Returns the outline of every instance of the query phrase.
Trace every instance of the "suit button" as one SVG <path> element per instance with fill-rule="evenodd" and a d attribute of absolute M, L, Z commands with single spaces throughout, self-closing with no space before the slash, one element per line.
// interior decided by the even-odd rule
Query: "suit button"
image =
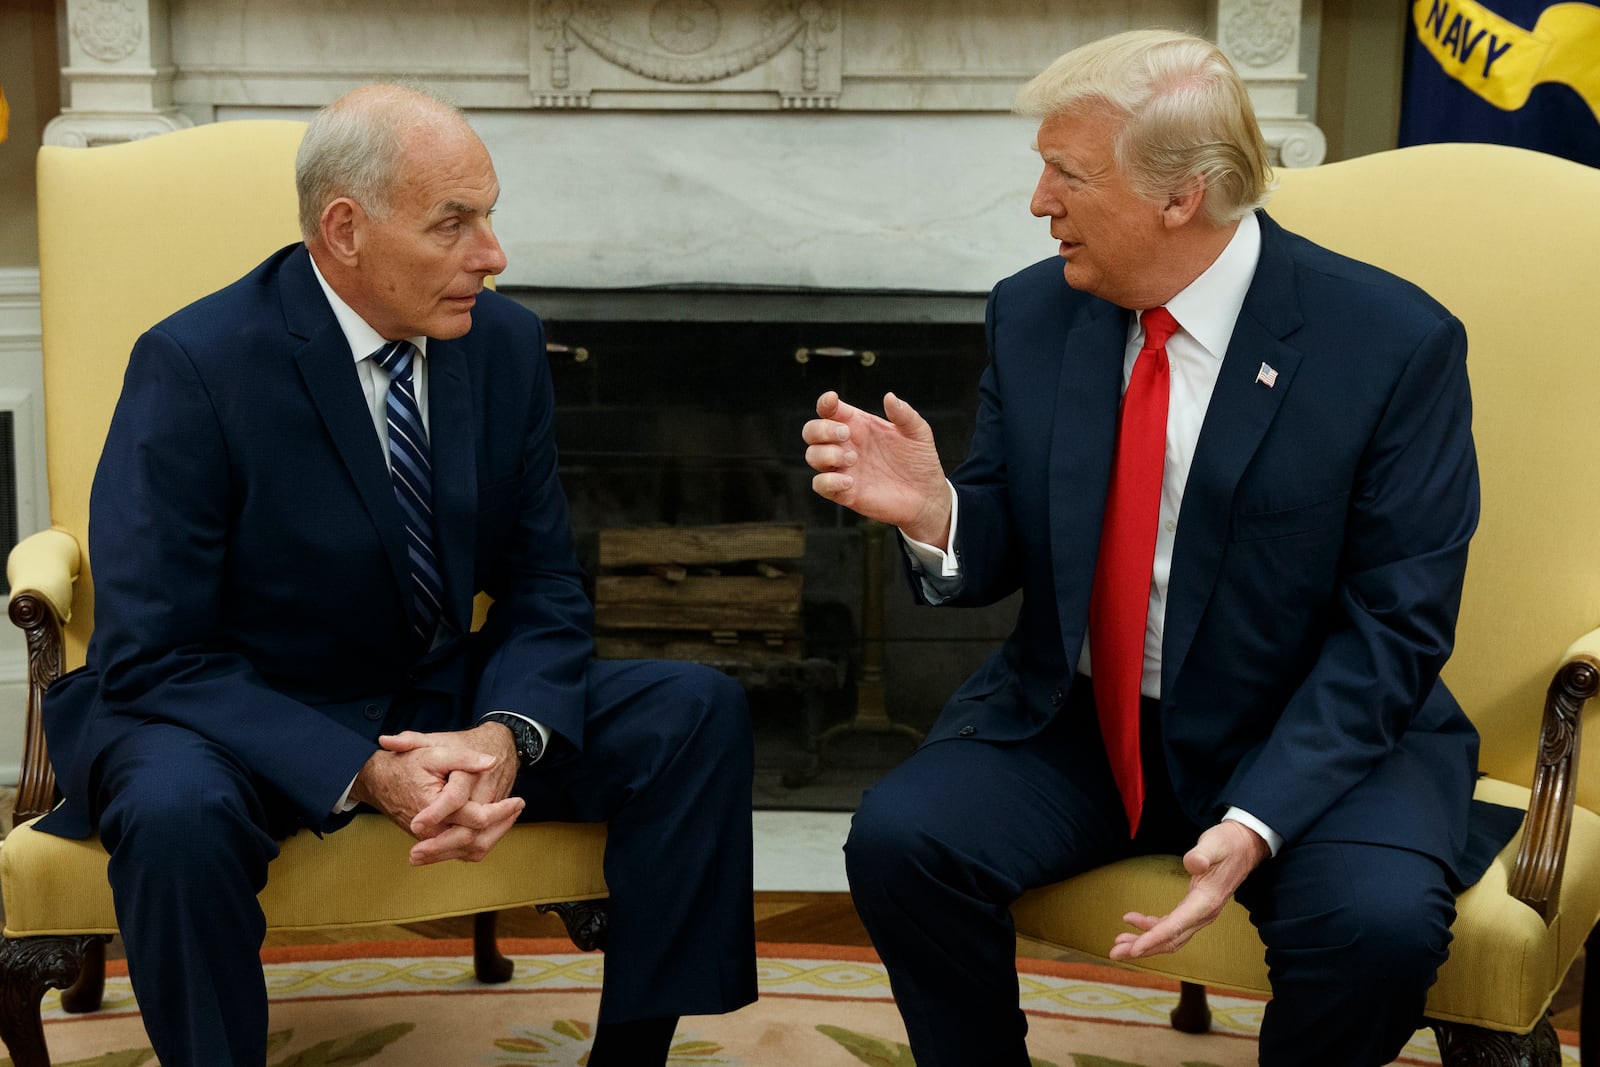
<path fill-rule="evenodd" d="M 363 710 L 363 714 L 365 718 L 371 721 L 377 721 L 383 717 L 383 710 L 378 704 L 367 704 Z"/>
<path fill-rule="evenodd" d="M 1060 689 L 1052 690 L 1050 697 L 1051 706 L 1059 708 L 1064 703 L 1064 695 Z"/>
<path fill-rule="evenodd" d="M 959 732 L 959 736 L 968 737 L 975 735 L 977 731 L 976 727 L 972 725 L 968 725 L 961 728 Z"/>

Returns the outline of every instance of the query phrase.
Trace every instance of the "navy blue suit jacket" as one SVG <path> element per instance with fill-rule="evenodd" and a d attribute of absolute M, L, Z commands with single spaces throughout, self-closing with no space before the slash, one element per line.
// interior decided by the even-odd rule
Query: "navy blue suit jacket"
<path fill-rule="evenodd" d="M 1475 880 L 1516 824 L 1504 811 L 1469 832 L 1478 735 L 1437 675 L 1451 650 L 1467 552 L 1480 507 L 1463 327 L 1416 286 L 1287 233 L 1261 212 L 1262 251 L 1200 432 L 1176 533 L 1165 620 L 1160 713 L 1165 755 L 1181 808 L 1198 826 L 1210 825 L 1235 804 L 1291 840 L 1331 839 L 1395 845 L 1434 855 L 1465 885 Z M 929 737 L 1021 738 L 1040 731 L 1062 705 L 1082 649 L 1116 428 L 1130 312 L 1068 287 L 1055 257 L 999 283 L 986 316 L 990 354 L 970 456 L 952 477 L 961 504 L 957 546 L 964 580 L 954 603 L 986 604 L 1022 589 L 1020 618 L 1008 641 L 953 696 Z M 1263 362 L 1278 372 L 1272 387 L 1256 379 Z"/>
<path fill-rule="evenodd" d="M 144 719 L 178 723 L 234 751 L 315 830 L 339 824 L 330 812 L 384 732 L 465 728 L 487 709 L 531 713 L 576 746 L 583 745 L 584 668 L 592 652 L 592 610 L 573 548 L 553 437 L 553 398 L 539 319 L 504 296 L 481 293 L 470 332 L 458 340 L 429 340 L 427 359 L 438 547 L 445 578 L 444 640 L 425 653 L 408 638 L 409 576 L 400 511 L 346 339 L 313 275 L 307 250 L 298 244 L 276 253 L 243 279 L 171 316 L 138 339 L 92 490 L 89 544 L 97 603 L 87 666 L 53 685 L 44 705 L 48 743 L 66 801 L 43 825 L 56 833 L 83 837 L 94 829 L 88 803 L 93 761 L 109 742 Z M 486 626 L 469 635 L 473 595 L 483 589 L 496 599 Z"/>

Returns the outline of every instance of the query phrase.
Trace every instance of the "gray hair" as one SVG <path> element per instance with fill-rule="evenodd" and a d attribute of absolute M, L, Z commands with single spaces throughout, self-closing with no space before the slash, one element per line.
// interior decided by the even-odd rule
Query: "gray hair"
<path fill-rule="evenodd" d="M 1148 200 L 1162 200 L 1186 190 L 1197 177 L 1204 184 L 1204 215 L 1218 225 L 1237 220 L 1265 203 L 1273 187 L 1268 152 L 1243 81 L 1218 47 L 1204 38 L 1168 30 L 1128 31 L 1082 46 L 1060 57 L 1020 91 L 1015 104 L 1016 113 L 1043 121 L 1062 112 L 1106 110 L 1125 120 L 1115 140 L 1115 158 L 1134 192 Z"/>
<path fill-rule="evenodd" d="M 346 196 L 378 218 L 387 217 L 392 208 L 392 197 L 404 160 L 410 131 L 446 121 L 467 122 L 459 109 L 415 87 L 393 83 L 375 83 L 353 90 L 317 112 L 309 124 L 296 156 L 295 173 L 300 230 L 308 242 L 319 234 L 322 214 L 329 202 Z"/>

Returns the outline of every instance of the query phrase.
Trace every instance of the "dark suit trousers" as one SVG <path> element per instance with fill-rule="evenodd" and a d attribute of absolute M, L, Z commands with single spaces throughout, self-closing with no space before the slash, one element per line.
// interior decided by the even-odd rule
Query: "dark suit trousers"
<path fill-rule="evenodd" d="M 741 689 L 724 675 L 692 664 L 629 661 L 591 664 L 584 751 L 559 743 L 517 782 L 517 792 L 529 799 L 525 818 L 609 822 L 605 870 L 611 898 L 601 1021 L 732 1011 L 755 998 L 750 801 L 753 755 L 748 713 Z M 268 878 L 279 839 L 293 828 L 295 816 L 233 756 L 188 730 L 152 721 L 136 729 L 104 753 L 99 764 L 99 830 L 111 857 L 109 873 L 132 984 L 154 1049 L 164 1066 L 262 1065 L 266 1057 L 267 998 L 258 954 L 266 926 L 255 896 Z"/>
<path fill-rule="evenodd" d="M 1128 855 L 1187 851 L 1202 830 L 1179 813 L 1159 751 L 1153 701 L 1145 701 L 1143 749 L 1147 795 L 1138 838 L 1129 842 L 1125 816 L 1104 753 L 1089 685 L 1080 678 L 1062 712 L 1040 735 L 1016 744 L 953 739 L 925 745 L 865 794 L 846 845 L 847 869 L 856 906 L 888 971 L 919 1067 L 983 1064 L 1027 1067 L 1026 1018 L 1020 1009 L 1010 905 L 1024 892 Z M 1390 1063 L 1419 1024 L 1426 992 L 1445 957 L 1455 905 L 1441 865 L 1420 853 L 1363 844 L 1324 843 L 1287 846 L 1250 876 L 1237 894 L 1262 934 L 1274 992 L 1263 1019 L 1259 1062 L 1276 1067 L 1358 1067 Z M 1152 902 L 1127 900 L 1125 911 L 1149 910 Z"/>

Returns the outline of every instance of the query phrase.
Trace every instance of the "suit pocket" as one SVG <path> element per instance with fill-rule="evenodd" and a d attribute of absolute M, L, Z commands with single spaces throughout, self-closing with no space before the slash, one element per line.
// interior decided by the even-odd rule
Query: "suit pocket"
<path fill-rule="evenodd" d="M 1236 510 L 1232 521 L 1231 540 L 1237 542 L 1284 538 L 1318 532 L 1341 531 L 1345 525 L 1349 494 L 1348 490 L 1341 490 L 1306 501 L 1276 507 L 1258 508 L 1242 506 Z"/>

